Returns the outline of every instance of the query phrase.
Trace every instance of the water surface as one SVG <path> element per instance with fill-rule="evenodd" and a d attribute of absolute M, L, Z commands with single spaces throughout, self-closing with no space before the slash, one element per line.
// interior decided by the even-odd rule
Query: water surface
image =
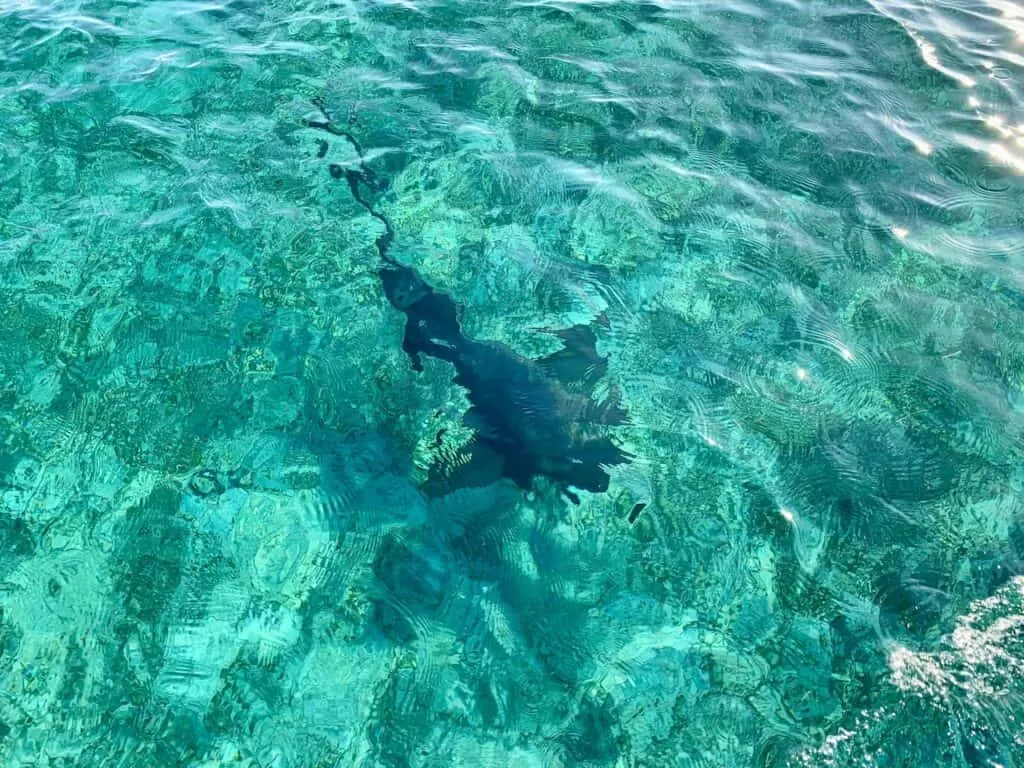
<path fill-rule="evenodd" d="M 5 766 L 660 766 L 1011 766 L 1024 764 L 1024 501 L 1024 10 L 1015 2 L 420 2 L 56 2 L 0 0 L 0 754 Z M 461 306 L 464 332 L 535 361 L 559 348 L 551 330 L 589 324 L 609 367 L 591 397 L 621 403 L 629 422 L 604 428 L 635 459 L 611 470 L 607 493 L 580 492 L 579 506 L 543 477 L 528 491 L 506 479 L 436 497 L 422 491 L 433 467 L 457 467 L 473 439 L 466 394 L 442 359 L 415 371 L 401 348 L 404 318 L 382 295 L 375 242 L 383 227 L 327 169 L 359 162 L 351 146 L 308 127 L 320 101 L 363 147 L 367 166 L 387 184 L 372 199 L 397 233 L 391 254 Z"/>

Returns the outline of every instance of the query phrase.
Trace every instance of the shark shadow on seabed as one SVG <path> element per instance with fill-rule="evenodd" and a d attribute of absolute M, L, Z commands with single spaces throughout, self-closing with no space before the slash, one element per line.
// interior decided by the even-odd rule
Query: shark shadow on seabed
<path fill-rule="evenodd" d="M 615 403 L 600 404 L 591 397 L 594 387 L 607 371 L 607 361 L 597 353 L 594 329 L 583 324 L 552 332 L 564 342 L 561 351 L 534 361 L 499 343 L 478 341 L 466 336 L 461 327 L 461 309 L 448 294 L 435 290 L 414 269 L 397 261 L 388 253 L 396 235 L 392 223 L 365 197 L 364 190 L 375 194 L 387 185 L 367 167 L 361 145 L 350 131 L 333 123 L 321 104 L 317 104 L 325 119 L 305 121 L 307 126 L 347 140 L 359 158 L 353 167 L 330 164 L 330 177 L 346 181 L 353 198 L 385 227 L 375 242 L 381 262 L 378 272 L 388 303 L 407 317 L 402 347 L 417 371 L 422 370 L 422 355 L 449 362 L 455 369 L 454 383 L 465 389 L 471 405 L 462 420 L 476 435 L 451 472 L 434 466 L 422 489 L 430 496 L 442 496 L 460 488 L 484 486 L 505 477 L 525 489 L 531 488 L 535 477 L 549 477 L 574 504 L 580 501 L 573 488 L 599 493 L 609 489 L 608 468 L 629 462 L 633 458 L 601 431 L 603 427 L 625 423 L 628 415 Z M 319 157 L 327 156 L 327 143 L 321 141 Z"/>

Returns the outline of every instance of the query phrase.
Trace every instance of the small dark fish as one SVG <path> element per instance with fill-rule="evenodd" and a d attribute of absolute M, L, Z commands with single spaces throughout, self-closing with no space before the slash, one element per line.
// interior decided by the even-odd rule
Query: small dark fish
<path fill-rule="evenodd" d="M 634 524 L 647 505 L 645 502 L 637 502 L 631 510 L 628 516 L 628 524 Z"/>

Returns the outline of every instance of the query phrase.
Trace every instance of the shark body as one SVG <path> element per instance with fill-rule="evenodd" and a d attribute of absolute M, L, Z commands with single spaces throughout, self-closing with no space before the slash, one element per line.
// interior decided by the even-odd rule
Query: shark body
<path fill-rule="evenodd" d="M 415 270 L 392 257 L 388 252 L 396 234 L 390 222 L 365 196 L 364 189 L 373 194 L 387 185 L 366 167 L 361 146 L 350 132 L 327 120 L 307 121 L 307 125 L 347 139 L 359 157 L 358 166 L 345 168 L 333 163 L 329 168 L 332 178 L 345 180 L 354 199 L 385 227 L 376 244 L 381 261 L 378 272 L 388 303 L 407 317 L 402 345 L 415 370 L 422 370 L 421 355 L 443 360 L 454 366 L 453 382 L 465 389 L 471 406 L 462 420 L 476 435 L 456 470 L 432 472 L 424 488 L 429 495 L 443 495 L 462 487 L 487 485 L 503 476 L 528 490 L 536 477 L 545 476 L 554 482 L 575 504 L 580 501 L 573 488 L 599 493 L 609 489 L 609 467 L 629 462 L 631 457 L 602 432 L 600 427 L 626 422 L 626 413 L 614 404 L 598 404 L 591 396 L 592 388 L 607 370 L 607 361 L 596 352 L 594 329 L 583 325 L 552 332 L 564 342 L 562 350 L 539 360 L 528 359 L 501 343 L 475 340 L 464 335 L 460 320 L 460 308 L 450 295 L 433 289 Z"/>
<path fill-rule="evenodd" d="M 548 476 L 574 501 L 579 501 L 571 489 L 606 492 L 609 482 L 608 468 L 628 461 L 628 455 L 607 436 L 600 433 L 600 426 L 623 423 L 627 416 L 617 405 L 596 403 L 589 394 L 606 369 L 606 361 L 596 353 L 594 331 L 586 325 L 554 332 L 564 342 L 562 350 L 539 360 L 528 359 L 501 343 L 472 340 L 462 332 L 458 306 L 449 295 L 432 289 L 411 267 L 388 265 L 379 270 L 388 302 L 407 316 L 402 346 L 417 371 L 422 369 L 421 354 L 446 361 L 455 368 L 454 382 L 465 389 L 471 405 L 463 420 L 477 435 L 461 472 L 430 484 L 433 490 L 486 483 L 501 475 L 528 489 L 535 477 Z"/>

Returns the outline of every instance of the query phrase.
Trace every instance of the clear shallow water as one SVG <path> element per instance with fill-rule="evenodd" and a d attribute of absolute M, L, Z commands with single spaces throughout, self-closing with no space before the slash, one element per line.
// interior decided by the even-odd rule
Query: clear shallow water
<path fill-rule="evenodd" d="M 0 3 L 0 329 L 0 609 L 0 756 L 10 766 L 1013 766 L 1023 761 L 1024 612 L 1021 433 L 1024 422 L 1024 80 L 1024 12 L 1017 3 L 189 3 Z M 533 360 L 558 348 L 548 330 L 592 322 L 609 369 L 595 397 L 618 391 L 630 423 L 606 429 L 637 458 L 576 507 L 543 479 L 529 494 L 504 481 L 430 500 L 418 490 L 433 465 L 458 462 L 467 398 L 443 361 L 415 373 L 401 350 L 403 319 L 382 297 L 374 240 L 382 228 L 326 170 L 356 160 L 343 141 L 318 158 L 315 98 L 351 127 L 388 189 L 375 199 L 398 233 L 392 253 L 461 304 L 466 334 L 504 343 Z"/>

